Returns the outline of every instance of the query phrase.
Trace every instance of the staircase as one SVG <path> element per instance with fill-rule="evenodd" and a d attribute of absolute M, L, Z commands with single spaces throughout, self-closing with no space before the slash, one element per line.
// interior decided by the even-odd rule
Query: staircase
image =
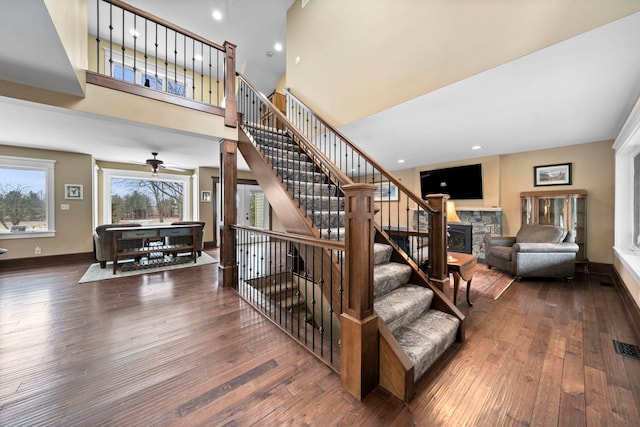
<path fill-rule="evenodd" d="M 408 262 L 403 262 L 397 248 L 379 228 L 375 240 L 388 243 L 374 243 L 374 309 L 382 322 L 379 326 L 381 339 L 380 360 L 380 383 L 401 399 L 409 400 L 413 392 L 413 385 L 428 369 L 460 336 L 460 319 L 454 315 L 431 308 L 435 292 L 424 284 L 411 283 L 412 278 L 420 277 L 420 273 Z M 338 187 L 296 140 L 286 132 L 244 123 L 239 149 L 254 173 L 263 177 L 270 172 L 273 178 L 263 189 L 280 219 L 296 210 L 304 220 L 282 220 L 289 232 L 301 233 L 302 221 L 307 225 L 306 233 L 319 237 L 340 240 L 344 238 L 344 196 Z M 393 362 L 393 348 L 401 348 L 399 358 L 404 360 L 404 371 L 401 375 L 401 385 L 394 376 L 395 367 L 385 365 Z M 282 196 L 272 192 L 278 200 L 276 206 L 269 195 L 269 187 L 273 189 L 276 183 L 289 195 L 287 206 L 281 202 Z M 314 319 L 314 324 L 321 324 L 320 320 Z M 314 312 L 308 306 L 307 312 Z"/>

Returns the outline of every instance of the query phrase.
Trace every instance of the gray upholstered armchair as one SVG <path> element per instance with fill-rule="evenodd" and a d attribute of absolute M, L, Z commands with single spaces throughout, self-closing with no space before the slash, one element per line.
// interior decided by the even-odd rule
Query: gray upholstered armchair
<path fill-rule="evenodd" d="M 574 236 L 564 228 L 551 225 L 533 225 L 529 224 L 522 226 L 515 237 L 498 237 L 486 235 L 484 239 L 486 263 L 489 268 L 493 267 L 510 273 L 518 278 L 525 277 L 555 277 L 572 278 L 575 273 L 575 258 L 579 248 L 574 240 Z"/>

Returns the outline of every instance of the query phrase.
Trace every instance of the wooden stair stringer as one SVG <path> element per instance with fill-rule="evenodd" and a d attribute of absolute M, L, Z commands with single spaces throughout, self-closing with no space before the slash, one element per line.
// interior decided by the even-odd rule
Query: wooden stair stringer
<path fill-rule="evenodd" d="M 312 225 L 311 221 L 299 207 L 297 202 L 293 200 L 291 195 L 286 186 L 268 161 L 256 147 L 255 147 L 243 130 L 239 134 L 238 149 L 249 166 L 266 197 L 269 201 L 270 206 L 275 212 L 287 232 L 313 237 L 320 238 L 319 234 Z"/>

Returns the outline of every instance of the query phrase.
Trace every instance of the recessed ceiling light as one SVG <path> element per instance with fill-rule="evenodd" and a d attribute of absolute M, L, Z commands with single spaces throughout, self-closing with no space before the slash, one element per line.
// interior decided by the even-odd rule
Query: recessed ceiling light
<path fill-rule="evenodd" d="M 136 30 L 132 28 L 129 32 L 130 32 L 130 33 L 133 37 L 137 37 L 139 36 L 139 32 Z"/>
<path fill-rule="evenodd" d="M 277 52 L 282 51 L 283 47 L 281 43 L 275 43 L 274 48 Z"/>
<path fill-rule="evenodd" d="M 400 159 L 396 162 L 400 163 L 404 163 L 406 161 L 404 159 Z"/>
<path fill-rule="evenodd" d="M 471 149 L 474 150 L 478 150 L 482 148 L 482 146 L 478 145 L 474 145 L 476 146 L 472 146 Z"/>
<path fill-rule="evenodd" d="M 214 10 L 212 14 L 212 16 L 215 20 L 220 21 L 222 18 L 222 13 L 220 11 L 216 10 Z"/>

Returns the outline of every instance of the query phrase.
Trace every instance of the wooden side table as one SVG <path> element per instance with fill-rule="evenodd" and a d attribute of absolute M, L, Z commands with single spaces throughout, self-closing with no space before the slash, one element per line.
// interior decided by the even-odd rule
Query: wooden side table
<path fill-rule="evenodd" d="M 453 257 L 453 259 L 447 260 L 448 272 L 454 276 L 454 284 L 453 301 L 455 306 L 457 302 L 457 294 L 459 289 L 460 279 L 465 280 L 467 283 L 466 295 L 467 303 L 470 306 L 474 305 L 470 302 L 469 293 L 475 267 L 477 264 L 477 257 L 472 254 L 468 254 L 453 252 L 449 252 L 449 255 Z"/>

